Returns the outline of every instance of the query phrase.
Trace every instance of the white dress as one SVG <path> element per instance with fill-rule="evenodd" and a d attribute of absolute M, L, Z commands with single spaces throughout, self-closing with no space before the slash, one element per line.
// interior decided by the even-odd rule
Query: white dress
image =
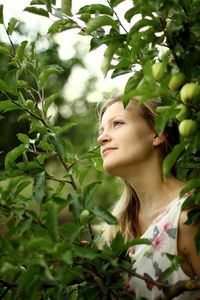
<path fill-rule="evenodd" d="M 145 280 L 133 276 L 126 279 L 125 288 L 128 293 L 133 296 L 133 299 L 155 299 L 159 296 L 163 296 L 163 292 L 159 288 L 148 281 L 149 276 L 154 280 L 161 282 L 161 275 L 167 268 L 171 267 L 171 262 L 166 253 L 173 255 L 178 255 L 177 246 L 177 236 L 178 226 L 182 203 L 185 198 L 180 199 L 176 198 L 168 205 L 164 209 L 149 227 L 145 233 L 140 238 L 146 238 L 151 240 L 151 245 L 142 244 L 130 248 L 129 254 L 133 262 L 133 270 L 147 279 Z M 166 278 L 164 282 L 168 284 L 173 284 L 181 280 L 186 280 L 190 279 L 183 271 L 180 266 Z M 200 300 L 200 290 L 195 292 L 193 291 L 185 292 L 173 299 L 186 300 Z"/>

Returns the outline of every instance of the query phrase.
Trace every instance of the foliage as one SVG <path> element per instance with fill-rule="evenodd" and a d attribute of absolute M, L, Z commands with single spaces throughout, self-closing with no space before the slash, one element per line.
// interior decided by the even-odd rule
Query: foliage
<path fill-rule="evenodd" d="M 8 180 L 8 185 L 1 188 L 0 210 L 7 227 L 4 236 L 0 238 L 0 277 L 1 298 L 10 299 L 131 299 L 124 289 L 124 273 L 135 275 L 132 269 L 127 252 L 128 248 L 133 244 L 150 242 L 141 240 L 134 240 L 130 243 L 124 243 L 121 234 L 117 235 L 110 247 L 99 248 L 100 237 L 93 232 L 92 225 L 97 219 L 115 225 L 117 220 L 104 208 L 93 204 L 93 193 L 100 182 L 95 179 L 86 185 L 83 179 L 94 165 L 99 171 L 101 167 L 98 148 L 94 148 L 86 153 L 76 153 L 66 135 L 75 124 L 71 121 L 61 126 L 55 125 L 48 113 L 50 107 L 59 97 L 56 85 L 49 94 L 44 91 L 51 80 L 64 72 L 63 66 L 50 63 L 44 69 L 36 50 L 36 43 L 25 40 L 15 47 L 12 42 L 12 35 L 17 27 L 17 20 L 12 18 L 7 27 L 4 23 L 3 8 L 1 4 L 0 9 L 0 23 L 5 29 L 11 42 L 10 46 L 1 44 L 0 53 L 5 57 L 9 57 L 9 69 L 0 82 L 1 95 L 0 108 L 1 118 L 5 117 L 7 112 L 18 111 L 18 121 L 26 120 L 28 127 L 28 133 L 20 132 L 17 136 L 20 143 L 5 156 L 4 169 L 0 174 L 0 181 Z M 200 195 L 199 166 L 200 130 L 199 95 L 192 86 L 183 97 L 182 86 L 189 83 L 195 83 L 198 91 L 200 76 L 200 35 L 199 31 L 200 17 L 198 0 L 145 0 L 133 1 L 133 5 L 126 12 L 123 20 L 118 18 L 117 7 L 124 4 L 124 0 L 109 0 L 104 4 L 93 4 L 84 6 L 74 15 L 72 9 L 73 1 L 62 1 L 62 8 L 56 7 L 56 0 L 32 0 L 25 10 L 34 14 L 57 18 L 49 28 L 49 38 L 56 33 L 78 27 L 80 34 L 91 36 L 90 51 L 94 50 L 102 45 L 106 45 L 102 65 L 102 70 L 105 76 L 110 72 L 112 78 L 128 73 L 131 75 L 125 87 L 123 99 L 125 106 L 132 96 L 141 96 L 141 102 L 151 98 L 161 98 L 161 105 L 158 110 L 157 129 L 161 133 L 169 121 L 179 124 L 187 119 L 191 119 L 196 123 L 191 134 L 184 135 L 183 125 L 181 125 L 180 143 L 173 149 L 164 162 L 163 172 L 165 180 L 175 162 L 180 166 L 179 177 L 188 181 L 185 191 L 196 190 L 187 201 L 188 207 L 199 207 Z M 47 171 L 46 164 L 52 157 L 56 158 L 64 170 L 63 176 L 59 177 Z M 177 289 L 172 289 L 162 282 L 167 299 L 171 299 L 182 292 Z M 58 216 L 66 206 L 71 214 L 69 222 L 60 223 Z M 164 274 L 164 278 L 181 263 L 181 259 L 168 255 L 173 265 Z M 189 223 L 193 223 L 199 215 L 199 209 L 189 215 Z M 184 74 L 180 81 L 171 83 L 172 77 L 180 72 Z M 181 104 L 185 105 L 189 114 L 180 116 Z M 50 180 L 57 182 L 56 188 L 52 188 L 46 183 Z M 198 252 L 200 253 L 199 232 L 195 240 Z M 192 287 L 183 283 L 181 291 Z M 23 194 L 28 187 L 31 193 Z M 67 185 L 67 193 L 62 192 Z"/>

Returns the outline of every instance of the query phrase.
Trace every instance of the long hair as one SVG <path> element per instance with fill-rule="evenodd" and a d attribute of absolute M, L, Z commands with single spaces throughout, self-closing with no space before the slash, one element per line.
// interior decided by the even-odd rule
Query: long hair
<path fill-rule="evenodd" d="M 123 193 L 121 197 L 117 202 L 113 209 L 112 213 L 118 220 L 118 225 L 114 225 L 102 224 L 102 231 L 103 239 L 109 244 L 115 236 L 119 230 L 122 234 L 125 241 L 127 241 L 134 237 L 134 238 L 139 236 L 138 227 L 138 215 L 140 206 L 138 197 L 135 191 L 127 181 L 123 179 L 121 179 L 124 184 L 124 189 Z M 155 119 L 157 115 L 156 110 L 157 106 L 161 105 L 160 100 L 152 99 L 140 104 L 138 98 L 134 98 L 130 100 L 134 102 L 139 108 L 139 112 L 149 126 L 151 128 L 156 131 L 155 128 Z M 166 137 L 165 141 L 160 147 L 161 152 L 164 157 L 169 153 L 176 143 L 177 144 L 179 142 L 179 138 L 178 129 L 176 123 L 171 123 L 170 126 L 166 126 L 164 133 Z M 106 110 L 113 104 L 117 102 L 121 101 L 120 97 L 114 97 L 104 103 L 99 113 L 100 122 Z M 172 172 L 176 177 L 176 170 L 177 169 L 173 168 Z"/>

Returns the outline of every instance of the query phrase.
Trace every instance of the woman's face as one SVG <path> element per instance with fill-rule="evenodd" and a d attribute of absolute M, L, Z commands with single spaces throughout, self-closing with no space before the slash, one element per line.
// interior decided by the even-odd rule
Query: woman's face
<path fill-rule="evenodd" d="M 101 157 L 102 155 L 104 169 L 110 174 L 124 178 L 128 177 L 131 173 L 139 167 L 145 166 L 145 163 L 150 159 L 153 149 L 153 141 L 156 133 L 149 127 L 147 123 L 140 114 L 138 106 L 131 100 L 125 110 L 122 102 L 117 102 L 108 107 L 102 117 L 100 125 L 100 133 L 98 140 L 101 146 Z"/>

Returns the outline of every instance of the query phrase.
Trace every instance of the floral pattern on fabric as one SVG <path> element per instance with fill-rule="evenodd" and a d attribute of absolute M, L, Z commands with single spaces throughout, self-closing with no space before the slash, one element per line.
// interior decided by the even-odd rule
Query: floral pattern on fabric
<path fill-rule="evenodd" d="M 125 288 L 134 299 L 155 299 L 160 296 L 163 296 L 162 288 L 152 283 L 153 282 L 162 283 L 161 276 L 165 270 L 171 267 L 171 263 L 167 255 L 168 253 L 172 255 L 178 255 L 177 246 L 178 225 L 181 212 L 181 208 L 183 201 L 188 195 L 181 199 L 176 198 L 158 215 L 141 238 L 146 238 L 151 241 L 151 245 L 142 244 L 129 248 L 129 254 L 133 263 L 133 270 L 138 274 L 143 277 L 142 279 L 136 276 L 128 277 L 126 281 Z M 173 284 L 181 280 L 186 280 L 190 278 L 179 267 L 168 276 L 164 283 Z M 178 297 L 173 299 L 188 300 L 198 300 L 200 297 L 200 291 L 184 292 Z"/>

